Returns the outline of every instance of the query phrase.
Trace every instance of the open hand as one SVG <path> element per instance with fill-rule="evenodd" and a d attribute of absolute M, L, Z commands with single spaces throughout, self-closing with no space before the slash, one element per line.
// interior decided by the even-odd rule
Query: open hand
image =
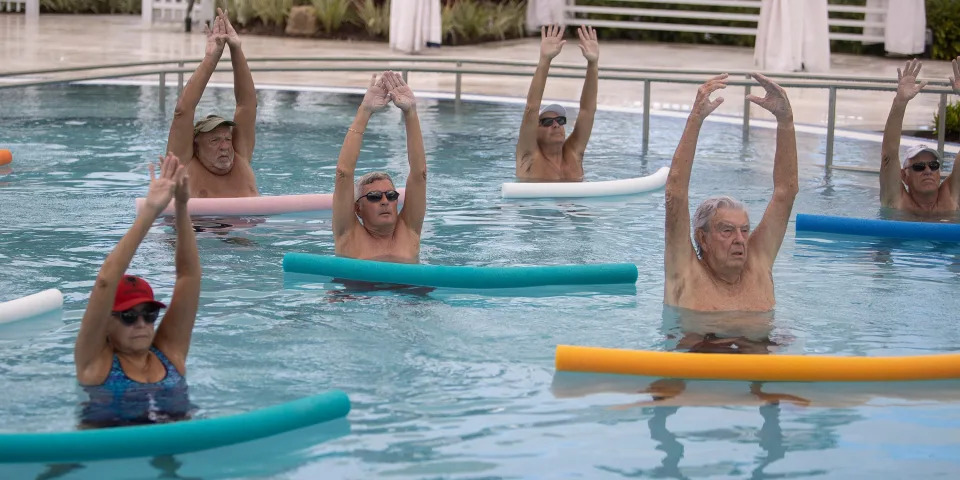
<path fill-rule="evenodd" d="M 560 27 L 555 25 L 541 27 L 541 40 L 540 57 L 551 61 L 554 58 L 560 53 L 562 48 L 566 41 L 562 39 L 564 30 Z"/>
<path fill-rule="evenodd" d="M 901 71 L 898 67 L 898 84 L 896 96 L 900 99 L 907 101 L 913 99 L 927 84 L 926 80 L 917 84 L 917 78 L 922 67 L 922 63 L 916 59 L 909 60 Z"/>
<path fill-rule="evenodd" d="M 753 95 L 748 95 L 747 99 L 772 113 L 778 120 L 791 120 L 793 115 L 790 103 L 786 93 L 780 86 L 761 74 L 752 72 L 751 76 L 766 90 L 766 94 L 763 98 Z"/>
<path fill-rule="evenodd" d="M 599 48 L 596 31 L 593 27 L 587 26 L 582 26 L 577 29 L 579 40 L 578 46 L 588 63 L 597 63 L 599 56 Z"/>
<path fill-rule="evenodd" d="M 387 90 L 384 88 L 382 78 L 380 82 L 377 81 L 377 75 L 373 74 L 367 91 L 365 94 L 360 107 L 364 109 L 370 114 L 383 109 L 389 102 L 389 98 L 387 94 Z"/>
<path fill-rule="evenodd" d="M 212 30 L 210 26 L 205 26 L 205 31 L 207 38 L 207 42 L 205 50 L 205 55 L 217 57 L 221 56 L 228 37 L 225 25 L 222 18 L 218 16 L 214 20 Z"/>
<path fill-rule="evenodd" d="M 240 39 L 235 29 L 230 22 L 227 9 L 222 10 L 217 7 L 217 17 L 223 19 L 224 32 L 226 35 L 226 43 L 231 48 L 239 48 L 241 43 Z"/>
<path fill-rule="evenodd" d="M 718 97 L 714 100 L 710 101 L 710 95 L 717 90 L 726 88 L 728 75 L 725 73 L 712 78 L 698 88 L 697 95 L 691 113 L 691 117 L 695 117 L 701 121 L 716 109 L 724 101 L 724 97 Z"/>
<path fill-rule="evenodd" d="M 186 172 L 186 167 L 180 164 L 179 159 L 170 153 L 165 157 L 160 157 L 160 177 L 156 176 L 155 165 L 149 164 L 149 170 L 151 179 L 149 189 L 145 199 L 145 205 L 158 216 L 167 206 L 177 192 L 178 185 L 182 180 Z M 189 194 L 185 194 L 188 198 Z"/>
<path fill-rule="evenodd" d="M 952 61 L 952 65 L 954 74 L 950 79 L 955 94 L 960 95 L 960 56 Z"/>
<path fill-rule="evenodd" d="M 383 74 L 380 80 L 383 88 L 388 91 L 388 96 L 401 111 L 406 112 L 416 108 L 416 100 L 412 91 L 404 81 L 401 75 L 395 72 L 388 71 Z"/>

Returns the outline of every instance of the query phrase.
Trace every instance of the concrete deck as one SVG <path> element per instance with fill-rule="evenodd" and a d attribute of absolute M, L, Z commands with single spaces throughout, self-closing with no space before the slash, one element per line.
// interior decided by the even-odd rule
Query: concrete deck
<path fill-rule="evenodd" d="M 205 41 L 203 33 L 182 33 L 182 26 L 168 25 L 143 26 L 139 16 L 105 15 L 41 15 L 37 24 L 29 25 L 23 15 L 0 13 L 0 72 L 153 60 L 202 58 Z M 752 68 L 753 52 L 751 48 L 629 42 L 601 42 L 601 73 L 605 66 L 636 66 L 717 70 L 747 70 Z M 390 51 L 386 43 L 337 41 L 242 35 L 244 51 L 248 57 L 339 56 L 395 56 L 399 59 L 410 58 Z M 892 92 L 862 92 L 842 91 L 838 96 L 837 127 L 877 131 L 882 129 L 893 96 Z M 539 48 L 539 38 L 430 50 L 430 56 L 536 61 Z M 253 75 L 257 84 L 365 87 L 370 76 L 365 73 L 294 72 L 288 73 L 258 72 Z M 896 69 L 904 64 L 903 59 L 833 54 L 830 74 L 896 78 Z M 463 93 L 523 97 L 529 85 L 529 77 L 475 76 L 463 76 Z M 789 89 L 797 123 L 827 125 L 827 90 Z M 642 83 L 601 79 L 599 101 L 600 105 L 635 108 L 642 105 Z M 652 89 L 652 107 L 667 110 L 684 110 L 695 96 L 695 85 L 655 84 Z M 905 129 L 930 128 L 939 95 L 921 95 L 910 104 L 905 121 Z M 454 92 L 454 75 L 411 73 L 409 81 L 414 90 Z M 549 79 L 544 98 L 575 101 L 579 98 L 582 79 Z M 742 113 L 742 89 L 730 87 L 724 93 L 727 101 L 717 112 L 737 116 Z M 946 79 L 951 73 L 950 62 L 925 61 L 922 76 L 933 79 Z M 556 62 L 585 64 L 574 39 L 570 39 Z M 212 82 L 231 82 L 230 74 L 216 74 Z M 758 118 L 773 118 L 754 106 L 751 114 Z M 29 78 L 46 78 L 42 74 Z"/>

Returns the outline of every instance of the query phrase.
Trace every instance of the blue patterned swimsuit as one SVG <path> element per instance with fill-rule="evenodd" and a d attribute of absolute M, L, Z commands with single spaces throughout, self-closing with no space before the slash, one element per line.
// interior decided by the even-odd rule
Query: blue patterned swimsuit
<path fill-rule="evenodd" d="M 153 383 L 140 383 L 129 378 L 123 370 L 118 357 L 114 355 L 111 369 L 104 383 L 96 386 L 87 386 L 83 389 L 89 394 L 89 401 L 83 404 L 81 422 L 87 426 L 98 427 L 134 425 L 171 422 L 188 418 L 193 408 L 189 401 L 186 380 L 159 349 L 151 346 L 150 351 L 155 354 L 164 366 L 166 374 L 161 381 Z"/>

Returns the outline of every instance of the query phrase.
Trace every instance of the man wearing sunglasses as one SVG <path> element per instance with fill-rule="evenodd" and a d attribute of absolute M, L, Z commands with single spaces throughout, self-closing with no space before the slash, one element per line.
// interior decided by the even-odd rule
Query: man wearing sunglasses
<path fill-rule="evenodd" d="M 353 122 L 348 129 L 338 158 L 333 201 L 333 229 L 336 254 L 345 257 L 409 263 L 415 263 L 419 260 L 420 236 L 426 209 L 426 159 L 414 94 L 399 74 L 386 70 L 379 79 L 374 75 Z M 407 179 L 403 209 L 398 213 L 399 194 L 388 174 L 381 172 L 372 172 L 362 176 L 354 183 L 354 172 L 362 144 L 362 139 L 372 115 L 392 103 L 401 110 L 406 129 L 408 162 L 410 171 Z"/>
<path fill-rule="evenodd" d="M 259 195 L 255 175 L 251 165 L 255 141 L 255 130 L 257 99 L 253 78 L 241 47 L 241 42 L 225 11 L 218 10 L 218 15 L 214 20 L 212 29 L 208 27 L 205 56 L 185 86 L 178 100 L 168 138 L 167 149 L 183 161 L 191 178 L 192 197 L 249 197 Z M 225 46 L 229 46 L 234 75 L 234 91 L 236 99 L 236 108 L 232 121 L 215 114 L 208 115 L 194 123 L 195 112 L 204 90 L 222 55 Z"/>
<path fill-rule="evenodd" d="M 190 196 L 186 169 L 173 154 L 168 154 L 162 161 L 160 176 L 155 178 L 154 166 L 150 165 L 151 181 L 145 204 L 130 229 L 106 258 L 98 274 L 82 319 L 75 346 L 76 379 L 91 396 L 82 413 L 82 425 L 92 427 L 161 422 L 187 418 L 190 409 L 185 378 L 185 365 L 198 306 L 201 282 L 201 269 L 196 240 L 186 205 Z M 173 198 L 175 201 L 177 241 L 175 254 L 176 280 L 169 306 L 156 300 L 152 288 L 145 280 L 125 273 L 136 251 L 156 219 Z M 155 324 L 164 308 L 163 321 L 155 331 Z"/>
<path fill-rule="evenodd" d="M 580 100 L 580 107 L 575 127 L 568 139 L 566 133 L 567 117 L 565 107 L 555 104 L 540 108 L 551 61 L 560 53 L 565 41 L 563 37 L 563 28 L 556 26 L 542 27 L 540 57 L 528 94 L 516 149 L 516 176 L 518 180 L 535 181 L 583 181 L 582 161 L 591 133 L 597 105 L 599 47 L 595 30 L 591 27 L 582 26 L 578 29 L 579 47 L 587 62 L 587 70 Z"/>
<path fill-rule="evenodd" d="M 901 163 L 899 153 L 902 127 L 907 103 L 915 97 L 928 82 L 916 83 L 922 64 L 914 59 L 907 62 L 903 69 L 898 69 L 898 88 L 884 130 L 881 150 L 880 197 L 882 206 L 921 215 L 956 212 L 960 203 L 960 177 L 955 168 L 944 182 L 940 182 L 942 162 L 938 151 L 924 145 L 916 145 L 908 149 Z M 955 59 L 953 65 L 955 76 L 951 79 L 955 92 L 960 93 L 960 66 Z"/>

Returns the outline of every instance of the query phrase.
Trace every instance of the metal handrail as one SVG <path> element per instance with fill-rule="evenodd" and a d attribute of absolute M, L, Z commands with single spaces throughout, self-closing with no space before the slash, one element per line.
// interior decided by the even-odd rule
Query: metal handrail
<path fill-rule="evenodd" d="M 304 62 L 327 61 L 342 63 L 334 66 L 286 66 L 272 67 L 254 66 L 249 69 L 253 72 L 370 72 L 382 71 L 384 62 L 419 64 L 439 63 L 455 64 L 454 68 L 405 65 L 398 68 L 406 79 L 408 72 L 455 74 L 455 101 L 458 106 L 461 101 L 461 80 L 463 75 L 485 75 L 528 76 L 532 73 L 526 69 L 465 69 L 462 64 L 493 65 L 504 67 L 534 67 L 534 62 L 420 57 L 416 59 L 401 57 L 288 57 L 247 59 L 251 63 L 272 62 Z M 185 64 L 201 62 L 200 60 L 176 60 L 154 61 L 0 73 L 0 77 L 46 73 L 57 73 L 177 64 L 177 67 L 143 70 L 134 70 L 80 77 L 47 79 L 1 84 L 0 89 L 6 89 L 74 82 L 159 75 L 159 104 L 162 111 L 166 102 L 166 74 L 178 74 L 178 91 L 182 90 L 184 75 L 193 73 L 195 68 L 186 68 Z M 836 113 L 836 96 L 838 90 L 897 91 L 897 83 L 870 77 L 840 76 L 773 73 L 768 76 L 780 79 L 778 84 L 786 88 L 828 89 L 828 117 L 825 168 L 832 169 Z M 638 82 L 643 82 L 643 154 L 647 153 L 649 144 L 650 92 L 652 83 L 701 84 L 703 79 L 695 76 L 717 73 L 713 71 L 619 67 L 604 67 L 604 73 L 599 74 L 599 79 Z M 943 155 L 945 141 L 945 116 L 947 97 L 953 90 L 942 85 L 950 83 L 931 81 L 922 94 L 940 94 L 938 150 Z M 727 85 L 744 87 L 748 95 L 755 82 L 748 77 L 741 79 L 735 77 L 748 75 L 746 71 L 733 71 Z M 749 101 L 744 100 L 742 137 L 745 143 L 749 138 L 750 108 Z M 550 77 L 582 79 L 583 73 L 553 72 Z M 343 62 L 376 62 L 374 66 L 343 66 Z M 551 67 L 583 70 L 583 65 L 558 64 Z M 216 69 L 214 73 L 231 73 L 233 68 Z"/>

